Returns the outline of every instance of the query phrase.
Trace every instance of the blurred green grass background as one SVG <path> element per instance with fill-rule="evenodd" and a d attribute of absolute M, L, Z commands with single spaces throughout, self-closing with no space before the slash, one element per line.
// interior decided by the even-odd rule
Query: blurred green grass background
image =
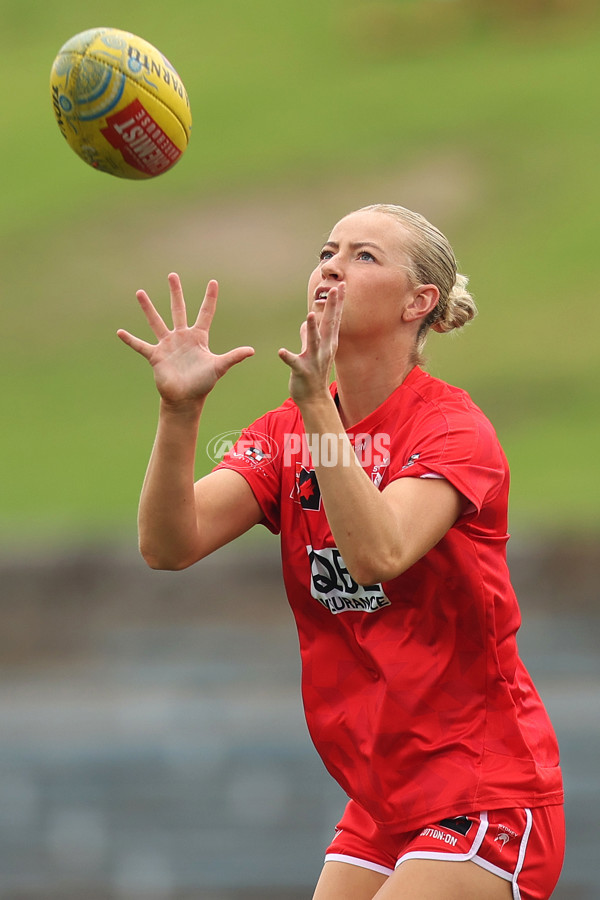
<path fill-rule="evenodd" d="M 534 534 L 591 533 L 600 529 L 597 461 L 600 457 L 597 246 L 600 173 L 598 165 L 600 22 L 594 6 L 583 1 L 372 0 L 253 0 L 183 0 L 169 9 L 155 0 L 106 0 L 100 14 L 92 3 L 67 1 L 56 7 L 31 0 L 1 0 L 0 5 L 0 62 L 3 84 L 1 170 L 2 414 L 0 528 L 6 541 L 134 539 L 137 499 L 154 432 L 157 404 L 149 368 L 115 338 L 118 326 L 149 336 L 133 295 L 143 286 L 166 311 L 166 274 L 178 270 L 194 315 L 209 276 L 221 283 L 220 306 L 213 336 L 214 350 L 251 342 L 258 353 L 217 385 L 206 412 L 198 454 L 198 473 L 211 468 L 204 448 L 213 435 L 239 428 L 287 396 L 287 372 L 275 354 L 280 345 L 295 347 L 305 305 L 305 283 L 325 234 L 344 212 L 370 202 L 396 202 L 422 211 L 448 234 L 480 307 L 479 318 L 461 336 L 432 336 L 428 346 L 430 372 L 467 388 L 495 424 L 512 466 L 511 529 Z M 50 66 L 59 48 L 72 34 L 97 25 L 111 25 L 139 34 L 160 48 L 177 68 L 189 92 L 194 117 L 192 142 L 176 169 L 152 181 L 128 183 L 91 170 L 70 151 L 54 122 L 48 87 Z"/>

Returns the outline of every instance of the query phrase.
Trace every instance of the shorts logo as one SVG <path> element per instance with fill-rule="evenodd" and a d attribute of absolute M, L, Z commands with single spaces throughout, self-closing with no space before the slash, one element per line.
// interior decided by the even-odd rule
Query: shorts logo
<path fill-rule="evenodd" d="M 508 842 L 512 839 L 517 837 L 517 833 L 507 827 L 507 826 L 501 824 L 497 826 L 498 828 L 498 833 L 494 841 L 495 842 L 499 842 L 500 846 L 500 852 L 502 851 Z"/>
<path fill-rule="evenodd" d="M 458 842 L 458 838 L 450 834 L 446 831 L 441 830 L 437 828 L 427 827 L 421 831 L 420 836 L 433 838 L 433 839 L 442 841 L 444 843 L 451 846 L 456 846 Z"/>
<path fill-rule="evenodd" d="M 358 611 L 373 613 L 391 605 L 380 584 L 368 585 L 359 585 L 351 576 L 337 548 L 326 548 L 315 550 L 308 544 L 306 548 L 311 569 L 311 595 L 334 615 L 347 612 Z"/>
<path fill-rule="evenodd" d="M 466 836 L 472 827 L 473 823 L 466 815 L 453 818 L 447 818 L 442 820 L 437 824 L 441 827 L 448 830 L 453 831 L 463 836 Z"/>

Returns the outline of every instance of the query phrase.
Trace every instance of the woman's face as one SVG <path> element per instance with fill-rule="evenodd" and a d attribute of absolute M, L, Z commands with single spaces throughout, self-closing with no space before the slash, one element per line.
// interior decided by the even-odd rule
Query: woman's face
<path fill-rule="evenodd" d="M 345 297 L 341 323 L 340 334 L 366 337 L 370 334 L 387 334 L 403 319 L 403 312 L 413 296 L 414 289 L 410 279 L 410 259 L 406 248 L 409 235 L 404 226 L 388 214 L 375 211 L 357 211 L 343 218 L 333 229 L 320 254 L 320 260 L 308 281 L 308 309 L 317 313 L 323 312 L 327 291 L 343 282 L 345 286 Z"/>

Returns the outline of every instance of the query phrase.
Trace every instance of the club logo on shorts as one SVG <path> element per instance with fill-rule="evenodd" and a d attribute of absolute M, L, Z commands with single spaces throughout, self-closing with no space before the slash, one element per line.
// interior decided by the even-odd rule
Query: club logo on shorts
<path fill-rule="evenodd" d="M 498 833 L 494 841 L 500 843 L 500 853 L 509 841 L 514 838 L 518 836 L 516 832 L 504 825 L 500 824 L 496 827 L 498 828 Z"/>

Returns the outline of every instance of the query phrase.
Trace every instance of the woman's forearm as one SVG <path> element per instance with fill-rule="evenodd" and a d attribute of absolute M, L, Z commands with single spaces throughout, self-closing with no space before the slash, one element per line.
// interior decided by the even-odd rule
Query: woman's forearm
<path fill-rule="evenodd" d="M 157 340 L 156 344 L 149 343 L 122 329 L 117 332 L 120 339 L 147 360 L 153 368 L 155 383 L 161 397 L 158 429 L 140 500 L 138 520 L 140 551 L 149 565 L 156 568 L 178 569 L 189 566 L 216 545 L 213 541 L 202 541 L 197 519 L 194 476 L 195 456 L 200 417 L 206 397 L 220 378 L 232 367 L 252 355 L 255 351 L 250 347 L 239 347 L 222 354 L 213 354 L 208 345 L 209 331 L 216 308 L 219 284 L 213 280 L 209 281 L 199 313 L 193 325 L 188 325 L 186 308 L 179 276 L 171 272 L 169 281 L 173 329 L 168 327 L 145 291 L 138 291 L 137 296 L 149 324 Z M 252 524 L 255 509 L 248 503 L 242 525 Z M 230 532 L 222 529 L 222 536 L 225 541 Z M 205 532 L 211 531 L 207 521 Z"/>
<path fill-rule="evenodd" d="M 170 405 L 161 400 L 158 427 L 141 494 L 138 517 L 139 544 L 142 555 L 151 568 L 178 569 L 188 566 L 198 558 L 199 534 L 194 495 L 195 459 L 199 422 L 204 401 L 177 406 Z"/>
<path fill-rule="evenodd" d="M 302 404 L 301 411 L 308 441 L 317 447 L 327 444 L 327 459 L 321 459 L 319 454 L 313 454 L 313 463 L 329 525 L 336 544 L 350 573 L 359 584 L 376 583 L 396 575 L 400 545 L 400 529 L 394 510 L 363 469 L 345 431 L 333 399 L 329 395 L 320 400 Z"/>

